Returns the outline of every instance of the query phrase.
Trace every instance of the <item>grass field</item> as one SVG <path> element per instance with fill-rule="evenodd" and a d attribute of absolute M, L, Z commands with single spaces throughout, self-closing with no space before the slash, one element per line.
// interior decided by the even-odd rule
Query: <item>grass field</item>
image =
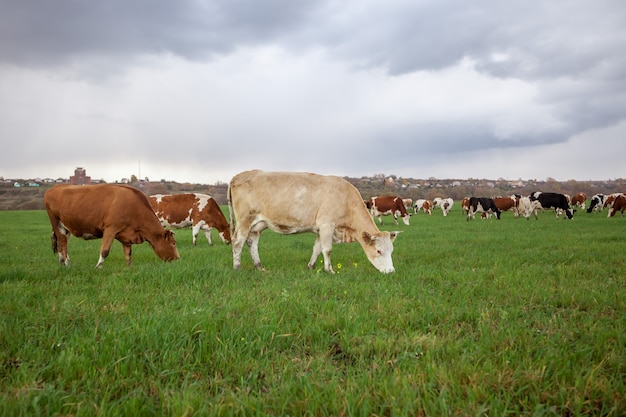
<path fill-rule="evenodd" d="M 396 241 L 394 255 L 395 274 L 381 275 L 370 265 L 358 244 L 335 245 L 332 256 L 336 275 L 306 268 L 314 235 L 281 236 L 268 231 L 261 238 L 260 253 L 267 272 L 253 270 L 249 254 L 244 249 L 241 271 L 233 272 L 230 248 L 218 241 L 210 248 L 203 236 L 193 248 L 190 229 L 176 232 L 181 259 L 173 264 L 160 261 L 147 244 L 133 246 L 133 265 L 126 267 L 120 243 L 116 242 L 102 269 L 96 271 L 100 241 L 70 240 L 71 268 L 60 267 L 50 245 L 50 226 L 44 211 L 0 211 L 0 416 L 60 415 L 69 416 L 312 415 L 535 416 L 626 415 L 626 218 L 578 212 L 572 221 L 555 220 L 553 213 L 541 213 L 539 220 L 514 219 L 510 212 L 501 219 L 466 221 L 457 205 L 446 219 L 437 211 L 412 217 L 410 226 L 394 226 L 388 216 L 382 229 L 403 231 Z"/>

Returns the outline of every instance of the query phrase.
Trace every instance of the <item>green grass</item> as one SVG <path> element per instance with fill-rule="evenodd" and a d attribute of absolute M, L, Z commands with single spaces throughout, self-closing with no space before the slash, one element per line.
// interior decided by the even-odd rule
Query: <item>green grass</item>
<path fill-rule="evenodd" d="M 173 264 L 160 261 L 147 244 L 133 246 L 133 265 L 126 267 L 120 243 L 116 242 L 102 269 L 96 271 L 100 241 L 70 240 L 71 268 L 61 267 L 51 249 L 48 219 L 44 211 L 0 211 L 0 415 L 132 416 L 191 415 L 460 415 L 626 415 L 625 383 L 626 379 L 626 219 L 578 212 L 573 221 L 555 220 L 551 213 L 541 213 L 539 220 L 514 219 L 508 212 L 501 219 L 466 221 L 457 206 L 447 219 L 438 212 L 413 216 L 410 226 L 393 226 L 386 216 L 384 230 L 402 230 L 393 255 L 396 274 L 383 275 L 370 265 L 358 244 L 336 245 L 331 256 L 336 275 L 306 268 L 314 235 L 282 236 L 266 231 L 260 241 L 260 254 L 267 272 L 255 271 L 246 248 L 243 253 L 241 271 L 233 272 L 230 248 L 215 238 L 211 248 L 203 238 L 192 248 L 190 230 L 176 231 L 181 259 Z"/>

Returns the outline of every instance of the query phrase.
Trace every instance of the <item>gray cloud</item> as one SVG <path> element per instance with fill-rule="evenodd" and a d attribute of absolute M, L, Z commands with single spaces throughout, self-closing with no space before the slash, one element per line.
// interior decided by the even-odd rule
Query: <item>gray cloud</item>
<path fill-rule="evenodd" d="M 514 157 L 529 152 L 586 152 L 569 144 L 594 132 L 619 132 L 626 118 L 626 58 L 621 50 L 626 41 L 626 9 L 620 0 L 515 1 L 327 1 L 295 2 L 288 0 L 247 1 L 163 0 L 85 2 L 77 0 L 40 1 L 5 0 L 0 6 L 0 133 L 8 141 L 0 161 L 4 176 L 45 165 L 46 157 L 61 166 L 78 164 L 107 167 L 121 161 L 132 168 L 140 158 L 153 166 L 192 176 L 204 176 L 208 170 L 222 176 L 255 166 L 362 174 L 398 169 L 439 170 L 446 159 L 455 161 L 449 173 L 465 159 L 479 160 L 482 152 Z M 537 175 L 522 162 L 508 164 L 519 172 L 514 177 Z M 626 150 L 620 141 L 608 156 Z M 585 174 L 556 167 L 567 176 Z M 96 155 L 82 151 L 89 142 Z"/>

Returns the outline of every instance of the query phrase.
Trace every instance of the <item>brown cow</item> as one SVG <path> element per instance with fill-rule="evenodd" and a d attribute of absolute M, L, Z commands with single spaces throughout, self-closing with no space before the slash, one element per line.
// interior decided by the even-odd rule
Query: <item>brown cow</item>
<path fill-rule="evenodd" d="M 122 243 L 127 265 L 131 263 L 132 244 L 139 244 L 147 240 L 157 255 L 166 262 L 179 258 L 175 240 L 172 232 L 163 228 L 153 211 L 147 197 L 140 191 L 129 186 L 108 184 L 80 186 L 62 184 L 53 187 L 44 194 L 44 203 L 53 229 L 52 240 L 53 251 L 59 254 L 59 262 L 69 266 L 68 243 L 70 234 L 85 239 L 102 239 L 99 260 L 95 267 L 100 268 L 108 255 L 114 239 Z"/>
<path fill-rule="evenodd" d="M 358 190 L 343 178 L 335 176 L 325 176 L 309 173 L 277 172 L 267 172 L 256 170 L 239 173 L 231 180 L 228 190 L 228 197 L 232 238 L 233 266 L 236 271 L 239 267 L 244 241 L 248 246 L 256 269 L 263 269 L 258 252 L 258 243 L 262 231 L 268 228 L 280 234 L 290 234 L 311 232 L 317 235 L 308 267 L 313 268 L 320 254 L 324 256 L 324 270 L 333 273 L 330 257 L 333 242 L 359 242 L 369 260 L 375 268 L 384 273 L 395 272 L 391 256 L 393 249 L 393 242 L 399 232 L 379 231 L 365 206 Z"/>
<path fill-rule="evenodd" d="M 514 213 L 514 217 L 519 217 L 518 205 L 519 199 L 514 195 L 510 195 L 512 196 L 508 196 L 502 197 L 500 196 L 493 198 L 494 202 L 500 211 L 511 211 Z"/>
<path fill-rule="evenodd" d="M 409 225 L 410 215 L 407 211 L 400 197 L 390 196 L 385 196 L 381 197 L 372 197 L 369 201 L 368 207 L 370 208 L 371 215 L 378 218 L 380 224 L 382 224 L 382 215 L 393 215 L 395 224 L 398 224 L 397 216 L 401 216 L 405 225 Z"/>
<path fill-rule="evenodd" d="M 230 234 L 230 226 L 216 201 L 210 195 L 197 193 L 184 193 L 186 194 L 163 195 L 159 194 L 150 196 L 149 201 L 155 213 L 161 222 L 163 226 L 169 227 L 180 228 L 192 226 L 192 238 L 193 246 L 196 245 L 198 233 L 202 229 L 208 241 L 209 245 L 213 245 L 211 234 L 212 228 L 216 228 L 219 232 L 219 236 L 224 243 L 229 244 L 231 239 Z"/>
<path fill-rule="evenodd" d="M 623 194 L 619 194 L 614 200 L 610 209 L 609 210 L 608 217 L 613 217 L 616 213 L 617 211 L 621 211 L 622 217 L 624 217 L 624 212 L 626 209 L 626 196 Z"/>
<path fill-rule="evenodd" d="M 585 208 L 586 201 L 587 197 L 585 193 L 583 192 L 578 192 L 571 200 L 571 205 L 576 206 L 584 210 Z"/>
<path fill-rule="evenodd" d="M 470 208 L 469 203 L 470 198 L 468 197 L 464 197 L 461 202 L 462 214 L 467 215 L 469 211 Z"/>

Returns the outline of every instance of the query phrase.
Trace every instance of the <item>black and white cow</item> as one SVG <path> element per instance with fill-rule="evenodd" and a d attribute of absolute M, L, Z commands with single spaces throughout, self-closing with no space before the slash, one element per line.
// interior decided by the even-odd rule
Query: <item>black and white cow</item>
<path fill-rule="evenodd" d="M 606 197 L 604 194 L 595 194 L 591 199 L 589 207 L 587 209 L 587 213 L 591 213 L 593 211 L 597 212 L 598 211 L 602 211 Z"/>
<path fill-rule="evenodd" d="M 492 198 L 484 197 L 470 197 L 469 202 L 469 209 L 467 213 L 467 220 L 474 219 L 476 212 L 482 212 L 490 214 L 495 212 L 497 220 L 499 220 L 501 216 L 501 212 L 496 205 Z"/>
<path fill-rule="evenodd" d="M 557 219 L 561 212 L 565 213 L 568 219 L 572 219 L 573 215 L 576 210 L 572 209 L 569 204 L 567 198 L 564 194 L 549 192 L 542 192 L 539 191 L 532 193 L 529 197 L 531 201 L 537 201 L 541 204 L 541 208 L 545 210 L 554 209 Z"/>

